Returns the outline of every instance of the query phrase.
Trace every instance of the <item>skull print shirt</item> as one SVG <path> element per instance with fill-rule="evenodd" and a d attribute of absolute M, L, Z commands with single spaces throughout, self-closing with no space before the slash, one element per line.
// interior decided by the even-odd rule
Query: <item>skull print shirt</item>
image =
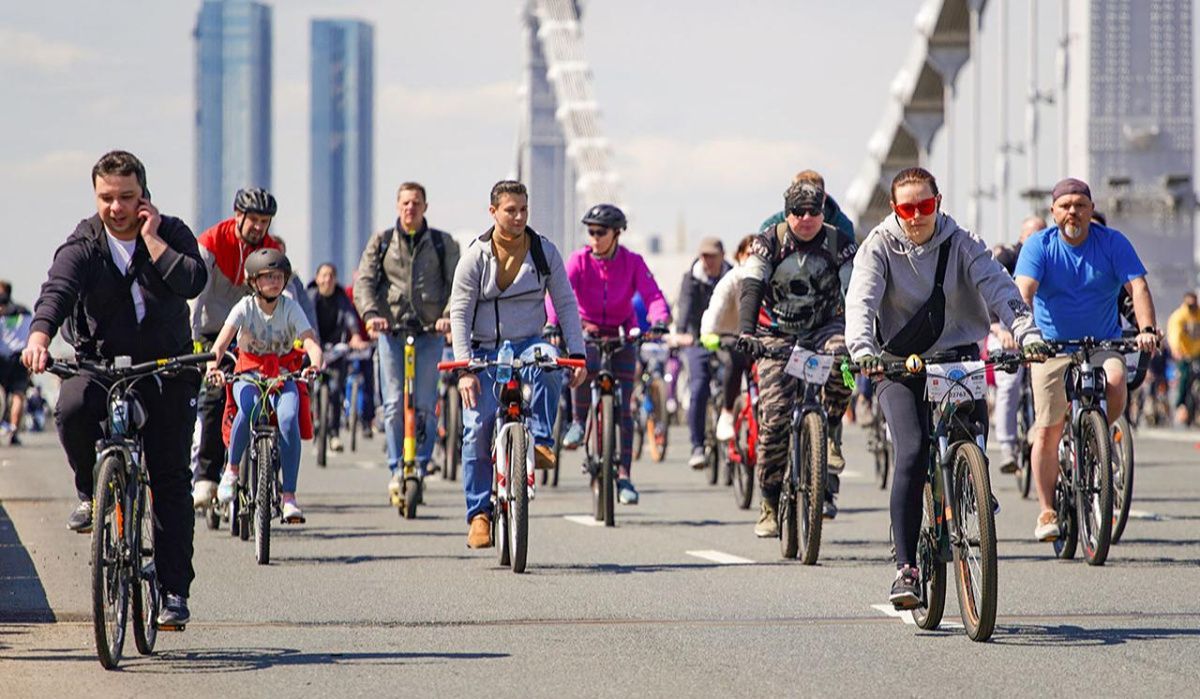
<path fill-rule="evenodd" d="M 791 233 L 786 222 L 760 233 L 753 241 L 741 293 L 740 320 L 742 333 L 752 333 L 762 328 L 773 334 L 780 334 L 804 339 L 833 321 L 844 317 L 844 292 L 848 283 L 857 246 L 851 237 L 826 223 L 811 241 L 802 241 Z"/>

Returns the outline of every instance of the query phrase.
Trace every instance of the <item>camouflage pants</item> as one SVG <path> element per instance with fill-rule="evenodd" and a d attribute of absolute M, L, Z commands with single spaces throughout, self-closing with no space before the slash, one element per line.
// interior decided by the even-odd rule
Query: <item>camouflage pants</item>
<path fill-rule="evenodd" d="M 803 397 L 797 393 L 800 380 L 785 373 L 786 359 L 760 358 L 758 362 L 759 382 L 759 421 L 758 450 L 759 484 L 765 498 L 778 499 L 787 462 L 787 454 L 793 406 Z M 830 439 L 840 443 L 842 418 L 851 397 L 851 391 L 845 385 L 840 371 L 835 367 L 822 390 L 822 401 L 828 417 Z M 819 333 L 812 347 L 823 352 L 845 354 L 846 348 L 843 329 L 840 324 L 827 333 Z M 792 346 L 794 341 L 783 338 L 768 337 L 760 339 L 769 350 L 778 350 Z"/>

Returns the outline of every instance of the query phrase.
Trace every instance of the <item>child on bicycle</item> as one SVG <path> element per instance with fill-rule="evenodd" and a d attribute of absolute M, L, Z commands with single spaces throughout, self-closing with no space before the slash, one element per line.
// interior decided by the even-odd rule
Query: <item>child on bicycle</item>
<path fill-rule="evenodd" d="M 280 367 L 299 357 L 293 353 L 294 341 L 300 340 L 311 364 L 303 372 L 311 379 L 323 366 L 322 350 L 300 304 L 281 294 L 292 274 L 290 262 L 283 253 L 275 249 L 262 248 L 250 254 L 245 263 L 245 279 L 252 292 L 233 307 L 222 328 L 213 347 L 215 357 L 208 365 L 208 379 L 218 386 L 225 380 L 219 368 L 221 359 L 236 335 L 239 354 L 235 372 L 257 369 L 264 376 L 276 375 Z M 295 497 L 301 453 L 300 415 L 301 399 L 295 382 L 288 380 L 270 395 L 279 430 L 282 479 L 281 497 L 283 520 L 289 522 L 304 521 Z M 237 409 L 231 431 L 227 465 L 218 487 L 218 501 L 226 504 L 232 499 L 242 456 L 248 444 L 253 416 L 261 410 L 263 397 L 257 384 L 238 379 L 231 390 Z"/>
<path fill-rule="evenodd" d="M 595 335 L 614 337 L 622 327 L 628 332 L 638 325 L 632 301 L 635 292 L 639 292 L 647 306 L 648 317 L 652 324 L 663 326 L 670 321 L 669 307 L 652 274 L 641 256 L 619 245 L 620 234 L 627 224 L 625 214 L 612 204 L 600 204 L 590 208 L 581 222 L 586 225 L 589 237 L 588 246 L 574 252 L 566 263 L 566 273 L 578 301 L 579 313 L 585 330 Z M 630 478 L 633 434 L 633 423 L 630 405 L 637 365 L 637 349 L 630 344 L 613 356 L 613 371 L 621 386 L 620 425 L 620 464 L 618 470 L 618 500 L 623 504 L 637 504 L 639 495 Z M 599 366 L 599 353 L 590 345 L 587 350 L 589 379 L 574 391 L 574 420 L 563 439 L 563 447 L 576 448 L 583 442 L 585 430 L 582 420 L 586 418 L 591 400 L 590 380 Z M 547 303 L 547 314 L 551 324 L 558 322 L 552 303 Z"/>

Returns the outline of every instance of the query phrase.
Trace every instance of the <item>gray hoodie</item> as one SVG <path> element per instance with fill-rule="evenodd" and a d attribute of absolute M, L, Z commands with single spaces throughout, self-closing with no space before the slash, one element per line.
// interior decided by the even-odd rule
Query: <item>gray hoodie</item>
<path fill-rule="evenodd" d="M 1014 282 L 980 238 L 960 227 L 948 214 L 940 213 L 933 238 L 922 246 L 916 246 L 906 237 L 895 214 L 888 216 L 868 235 L 857 253 L 847 295 L 846 330 L 847 344 L 853 359 L 881 352 L 875 333 L 876 322 L 885 341 L 895 336 L 929 298 L 933 289 L 939 247 L 947 238 L 951 239 L 944 289 L 946 302 L 944 330 L 929 352 L 938 352 L 981 341 L 989 334 L 991 313 L 1012 331 L 1021 345 L 1042 340 L 1029 308 L 1024 302 Z"/>
<path fill-rule="evenodd" d="M 567 276 L 561 254 L 550 241 L 542 237 L 541 244 L 550 272 L 548 279 L 542 279 L 535 266 L 532 253 L 528 253 L 514 281 L 502 292 L 497 285 L 497 264 L 490 241 L 492 228 L 470 242 L 456 267 L 449 306 L 455 360 L 471 359 L 471 349 L 477 344 L 484 349 L 493 349 L 505 339 L 515 342 L 534 336 L 540 336 L 547 321 L 545 298 L 547 291 L 556 310 L 568 353 L 582 355 L 585 351 L 581 323 L 575 296 Z M 529 228 L 529 235 L 537 235 Z"/>

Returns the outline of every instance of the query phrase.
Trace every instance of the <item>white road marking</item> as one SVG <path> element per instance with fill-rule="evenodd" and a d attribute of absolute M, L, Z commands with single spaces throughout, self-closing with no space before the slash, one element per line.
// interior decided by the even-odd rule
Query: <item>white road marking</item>
<path fill-rule="evenodd" d="M 684 552 L 688 555 L 726 565 L 736 565 L 755 564 L 753 560 L 715 550 L 691 550 Z"/>
<path fill-rule="evenodd" d="M 868 477 L 865 473 L 848 469 L 844 469 L 841 475 L 844 478 L 855 480 L 864 480 Z"/>
<path fill-rule="evenodd" d="M 1165 520 L 1171 518 L 1151 512 L 1132 509 L 1129 512 L 1129 517 L 1135 519 L 1157 521 Z"/>
<path fill-rule="evenodd" d="M 891 604 L 875 604 L 871 607 L 883 613 L 887 616 L 899 618 L 907 625 L 916 625 L 912 610 L 896 610 Z M 964 629 L 963 625 L 958 622 L 951 622 L 943 620 L 938 627 L 941 629 Z"/>
<path fill-rule="evenodd" d="M 601 520 L 597 520 L 591 515 L 565 515 L 564 519 L 571 522 L 585 526 L 596 527 L 604 526 L 604 522 Z"/>
<path fill-rule="evenodd" d="M 1190 443 L 1200 445 L 1200 433 L 1186 430 L 1177 430 L 1166 428 L 1141 427 L 1133 433 L 1139 438 L 1144 438 L 1156 440 L 1185 443 Z"/>

